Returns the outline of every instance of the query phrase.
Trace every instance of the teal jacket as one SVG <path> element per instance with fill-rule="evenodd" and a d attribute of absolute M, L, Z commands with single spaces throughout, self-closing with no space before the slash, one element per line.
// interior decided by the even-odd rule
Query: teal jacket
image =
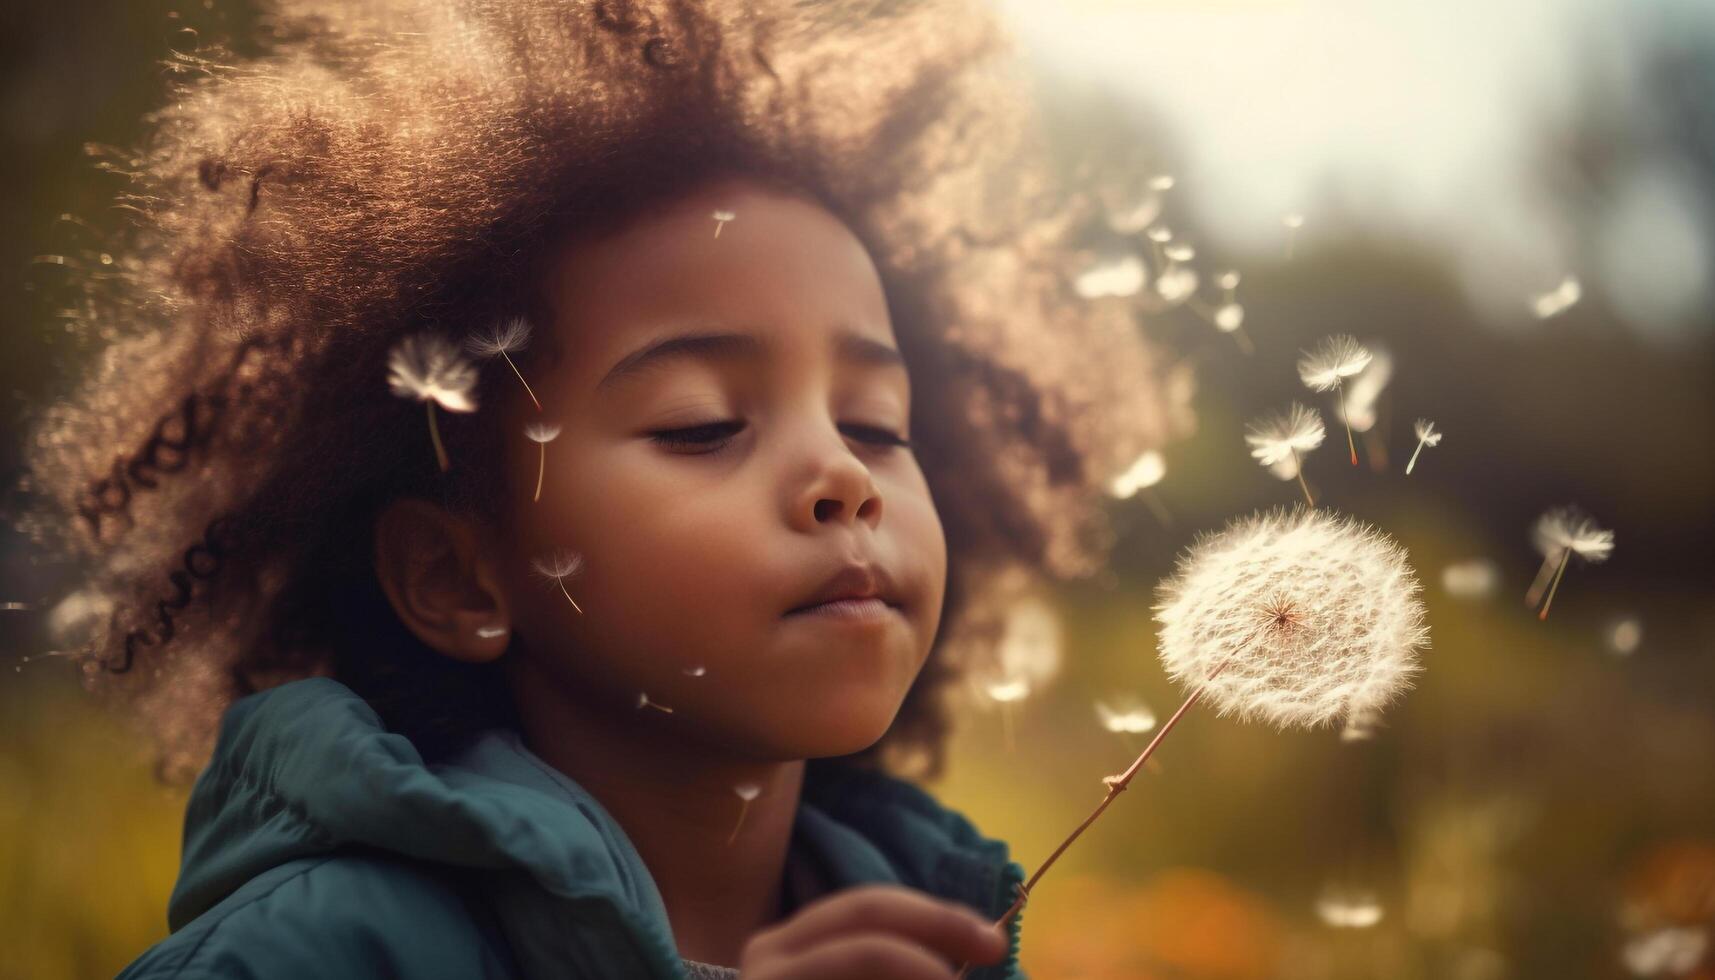
<path fill-rule="evenodd" d="M 167 907 L 170 933 L 120 973 L 121 980 L 342 977 L 683 980 L 686 975 L 656 884 L 622 828 L 590 794 L 528 750 L 514 730 L 491 729 L 453 759 L 427 766 L 408 739 L 386 730 L 368 702 L 336 680 L 315 676 L 244 697 L 226 711 L 210 763 L 197 779 L 187 806 L 181 870 Z M 967 820 L 903 779 L 825 760 L 809 761 L 789 847 L 814 858 L 831 890 L 865 882 L 895 882 L 999 916 L 1009 907 L 1024 874 L 1003 842 L 982 837 Z M 1010 923 L 1011 949 L 1003 964 L 971 970 L 972 980 L 1026 980 L 1017 963 L 1020 915 Z"/>

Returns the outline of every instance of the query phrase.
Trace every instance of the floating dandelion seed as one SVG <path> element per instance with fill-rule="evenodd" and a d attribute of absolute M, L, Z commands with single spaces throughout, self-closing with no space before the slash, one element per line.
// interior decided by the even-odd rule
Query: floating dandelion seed
<path fill-rule="evenodd" d="M 470 335 L 466 340 L 466 350 L 474 356 L 485 360 L 498 356 L 503 357 L 512 369 L 531 398 L 538 412 L 542 411 L 542 406 L 510 355 L 527 347 L 531 332 L 530 322 L 526 318 L 519 316 L 510 318 L 504 325 L 490 328 L 487 333 Z"/>
<path fill-rule="evenodd" d="M 1271 467 L 1289 460 L 1309 506 L 1315 505 L 1302 473 L 1302 454 L 1320 447 L 1325 437 L 1325 428 L 1318 412 L 1294 401 L 1285 413 L 1274 413 L 1254 421 L 1248 426 L 1245 441 L 1251 448 L 1251 454 L 1261 465 Z"/>
<path fill-rule="evenodd" d="M 1294 246 L 1297 231 L 1303 226 L 1305 219 L 1303 213 L 1293 212 L 1284 215 L 1281 221 L 1287 230 L 1284 259 L 1290 261 L 1293 257 Z"/>
<path fill-rule="evenodd" d="M 1614 547 L 1614 533 L 1597 526 L 1591 518 L 1572 506 L 1553 508 L 1540 517 L 1534 529 L 1535 544 L 1545 555 L 1545 565 L 1549 559 L 1558 563 L 1539 614 L 1539 620 L 1545 620 L 1562 576 L 1571 557 L 1575 555 L 1592 565 L 1608 559 Z"/>
<path fill-rule="evenodd" d="M 1462 599 L 1479 599 L 1486 598 L 1493 594 L 1499 582 L 1499 569 L 1493 561 L 1481 557 L 1448 564 L 1442 571 L 1442 587 L 1451 596 Z"/>
<path fill-rule="evenodd" d="M 1391 379 L 1393 360 L 1386 350 L 1367 343 L 1373 355 L 1370 363 L 1345 384 L 1345 412 L 1347 423 L 1353 432 L 1363 434 L 1372 469 L 1380 473 L 1387 468 L 1387 447 L 1385 427 L 1378 427 L 1379 414 L 1378 403 Z"/>
<path fill-rule="evenodd" d="M 1188 710 L 1206 696 L 1221 715 L 1264 720 L 1280 726 L 1315 726 L 1380 710 L 1405 690 L 1421 666 L 1416 651 L 1429 641 L 1418 584 L 1403 547 L 1371 527 L 1318 509 L 1261 512 L 1232 522 L 1219 533 L 1202 538 L 1181 556 L 1175 573 L 1158 587 L 1158 655 L 1172 680 L 1196 687 L 1124 773 L 1102 779 L 1109 791 L 1093 813 L 1056 848 L 1019 891 L 1019 896 L 996 925 L 1004 925 L 1017 913 L 1048 868 L 1104 812 Z"/>
<path fill-rule="evenodd" d="M 706 667 L 702 665 L 686 668 L 683 671 L 686 675 L 694 677 L 700 677 L 706 675 Z"/>
<path fill-rule="evenodd" d="M 1110 229 L 1119 234 L 1128 235 L 1139 233 L 1149 226 L 1159 216 L 1162 206 L 1162 201 L 1158 193 L 1151 191 L 1132 204 L 1113 209 L 1108 213 L 1107 220 Z"/>
<path fill-rule="evenodd" d="M 582 568 L 584 559 L 582 555 L 574 552 L 561 551 L 547 557 L 534 559 L 533 565 L 538 573 L 554 581 L 575 609 L 582 615 L 582 610 L 566 590 L 563 580 L 578 573 Z"/>
<path fill-rule="evenodd" d="M 1169 263 L 1156 278 L 1155 289 L 1158 295 L 1168 303 L 1176 305 L 1184 302 L 1195 293 L 1198 282 L 1198 275 L 1193 269 L 1180 265 Z"/>
<path fill-rule="evenodd" d="M 1689 975 L 1698 967 L 1708 948 L 1708 935 L 1703 927 L 1682 925 L 1658 928 L 1628 939 L 1621 952 L 1621 961 L 1633 975 L 1644 977 Z"/>
<path fill-rule="evenodd" d="M 436 333 L 426 332 L 405 336 L 393 346 L 388 355 L 388 384 L 394 394 L 403 398 L 415 398 L 425 403 L 430 431 L 440 469 L 443 473 L 451 467 L 439 434 L 434 411 L 436 402 L 451 412 L 472 412 L 477 409 L 473 390 L 478 377 L 475 367 L 459 355 L 458 348 L 446 338 Z"/>
<path fill-rule="evenodd" d="M 1148 182 L 1149 188 L 1154 191 L 1165 191 L 1174 187 L 1175 183 L 1175 177 L 1165 174 L 1160 174 L 1150 178 Z"/>
<path fill-rule="evenodd" d="M 1242 327 L 1244 319 L 1244 308 L 1238 303 L 1227 303 L 1217 309 L 1214 316 L 1214 325 L 1223 332 L 1233 332 Z"/>
<path fill-rule="evenodd" d="M 1135 750 L 1135 741 L 1131 736 L 1148 732 L 1156 727 L 1157 719 L 1153 711 L 1134 695 L 1120 694 L 1109 700 L 1099 700 L 1094 703 L 1094 709 L 1101 724 L 1107 731 L 1122 735 L 1128 746 Z"/>
<path fill-rule="evenodd" d="M 1112 480 L 1109 488 L 1111 495 L 1118 499 L 1127 499 L 1140 494 L 1162 525 L 1171 525 L 1172 520 L 1164 505 L 1151 489 L 1165 477 L 1166 469 L 1164 457 L 1159 451 L 1151 449 L 1143 452 L 1128 469 Z"/>
<path fill-rule="evenodd" d="M 1164 244 L 1172 240 L 1172 232 L 1169 227 L 1162 225 L 1157 225 L 1147 229 L 1145 233 L 1149 240 L 1157 244 Z"/>
<path fill-rule="evenodd" d="M 725 223 L 732 221 L 736 216 L 734 212 L 730 210 L 719 209 L 712 212 L 711 217 L 716 223 L 716 227 L 714 237 L 718 238 Z"/>
<path fill-rule="evenodd" d="M 1226 300 L 1231 303 L 1233 297 L 1229 294 L 1239 286 L 1241 279 L 1240 273 L 1235 270 L 1227 270 L 1218 274 L 1216 282 L 1219 287 L 1228 293 Z"/>
<path fill-rule="evenodd" d="M 1377 924 L 1383 919 L 1384 909 L 1377 897 L 1367 890 L 1336 887 L 1328 887 L 1318 899 L 1315 905 L 1318 916 L 1326 925 L 1337 928 L 1368 928 Z"/>
<path fill-rule="evenodd" d="M 1129 297 L 1135 295 L 1145 285 L 1146 275 L 1143 263 L 1133 255 L 1095 262 L 1074 279 L 1074 289 L 1081 298 L 1096 299 L 1106 297 Z"/>
<path fill-rule="evenodd" d="M 1182 263 L 1191 261 L 1195 256 L 1194 247 L 1187 243 L 1181 242 L 1176 242 L 1164 245 L 1163 254 L 1173 262 Z"/>
<path fill-rule="evenodd" d="M 1574 276 L 1566 276 L 1556 288 L 1547 292 L 1533 296 L 1530 301 L 1532 312 L 1539 319 L 1548 319 L 1558 315 L 1577 303 L 1581 297 L 1581 284 Z"/>
<path fill-rule="evenodd" d="M 1617 655 L 1628 656 L 1636 652 L 1641 643 L 1643 632 L 1641 621 L 1637 618 L 1628 616 L 1614 622 L 1608 627 L 1606 639 L 1609 650 Z"/>
<path fill-rule="evenodd" d="M 1365 741 L 1373 738 L 1375 731 L 1380 725 L 1380 712 L 1372 708 L 1359 710 L 1347 716 L 1344 720 L 1340 734 L 1340 741 L 1345 742 Z"/>
<path fill-rule="evenodd" d="M 1356 467 L 1358 459 L 1346 410 L 1344 380 L 1361 372 L 1372 360 L 1373 354 L 1350 335 L 1339 334 L 1324 338 L 1314 350 L 1305 352 L 1297 364 L 1299 376 L 1305 385 L 1315 391 L 1339 391 L 1342 419 L 1346 426 L 1351 464 Z"/>
<path fill-rule="evenodd" d="M 534 422 L 527 424 L 525 428 L 526 437 L 539 445 L 539 472 L 533 501 L 539 501 L 545 470 L 545 448 L 547 443 L 554 440 L 561 433 L 561 426 L 557 424 Z"/>
<path fill-rule="evenodd" d="M 1001 705 L 1003 720 L 1003 731 L 1006 748 L 1010 753 L 1015 747 L 1011 705 L 1027 696 L 1030 691 L 1029 682 L 1023 678 L 1014 678 L 985 684 L 984 690 L 989 697 Z"/>
<path fill-rule="evenodd" d="M 1416 461 L 1424 446 L 1436 447 L 1442 439 L 1443 433 L 1435 431 L 1433 421 L 1419 418 L 1414 424 L 1414 433 L 1418 440 L 1418 444 L 1405 469 L 1407 476 L 1412 472 Z"/>
<path fill-rule="evenodd" d="M 645 707 L 651 707 L 666 713 L 673 713 L 673 708 L 665 706 L 651 700 L 645 692 L 640 692 L 637 704 L 638 711 Z"/>
<path fill-rule="evenodd" d="M 738 833 L 743 824 L 750 803 L 760 795 L 761 788 L 757 783 L 738 783 L 732 787 L 733 791 L 741 800 L 741 810 L 737 821 L 727 841 L 729 845 L 735 840 Z"/>

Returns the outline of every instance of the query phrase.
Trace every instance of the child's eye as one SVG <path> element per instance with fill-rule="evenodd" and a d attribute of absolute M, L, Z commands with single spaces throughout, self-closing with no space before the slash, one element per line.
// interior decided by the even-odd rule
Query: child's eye
<path fill-rule="evenodd" d="M 731 438 L 746 427 L 742 420 L 727 420 L 678 429 L 658 430 L 648 434 L 658 443 L 680 450 L 690 449 L 692 455 L 711 454 L 725 448 Z M 862 425 L 849 424 L 841 427 L 851 437 L 870 444 L 896 448 L 911 449 L 910 441 L 887 429 Z"/>

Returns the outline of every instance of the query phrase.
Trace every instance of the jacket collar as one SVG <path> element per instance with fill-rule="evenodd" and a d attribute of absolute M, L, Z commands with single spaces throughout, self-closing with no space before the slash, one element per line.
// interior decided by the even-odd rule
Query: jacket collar
<path fill-rule="evenodd" d="M 529 751 L 515 730 L 491 729 L 448 761 L 426 766 L 410 741 L 385 729 L 370 705 L 333 678 L 311 677 L 247 696 L 227 709 L 212 759 L 197 780 L 187 807 L 182 868 L 169 905 L 169 924 L 176 930 L 269 866 L 349 845 L 366 845 L 453 867 L 492 903 L 525 976 L 656 977 L 684 977 L 659 890 L 618 822 L 580 785 Z M 997 919 L 1009 907 L 1024 871 L 1008 858 L 1006 843 L 981 836 L 966 819 L 905 780 L 829 760 L 809 762 L 791 844 L 813 857 L 834 889 L 869 882 L 897 882 L 976 907 Z M 1019 917 L 1011 922 L 1012 951 L 1003 967 L 973 971 L 972 978 L 1015 976 Z"/>

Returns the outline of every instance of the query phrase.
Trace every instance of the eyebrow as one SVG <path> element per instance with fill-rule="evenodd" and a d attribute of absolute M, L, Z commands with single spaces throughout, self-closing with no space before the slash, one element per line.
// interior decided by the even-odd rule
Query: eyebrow
<path fill-rule="evenodd" d="M 598 391 L 651 367 L 678 358 L 735 361 L 763 359 L 771 353 L 773 345 L 763 337 L 746 333 L 701 331 L 671 336 L 653 341 L 621 358 L 596 385 Z M 842 330 L 835 335 L 835 356 L 840 361 L 853 364 L 904 369 L 905 361 L 900 351 L 891 346 L 848 330 Z"/>

